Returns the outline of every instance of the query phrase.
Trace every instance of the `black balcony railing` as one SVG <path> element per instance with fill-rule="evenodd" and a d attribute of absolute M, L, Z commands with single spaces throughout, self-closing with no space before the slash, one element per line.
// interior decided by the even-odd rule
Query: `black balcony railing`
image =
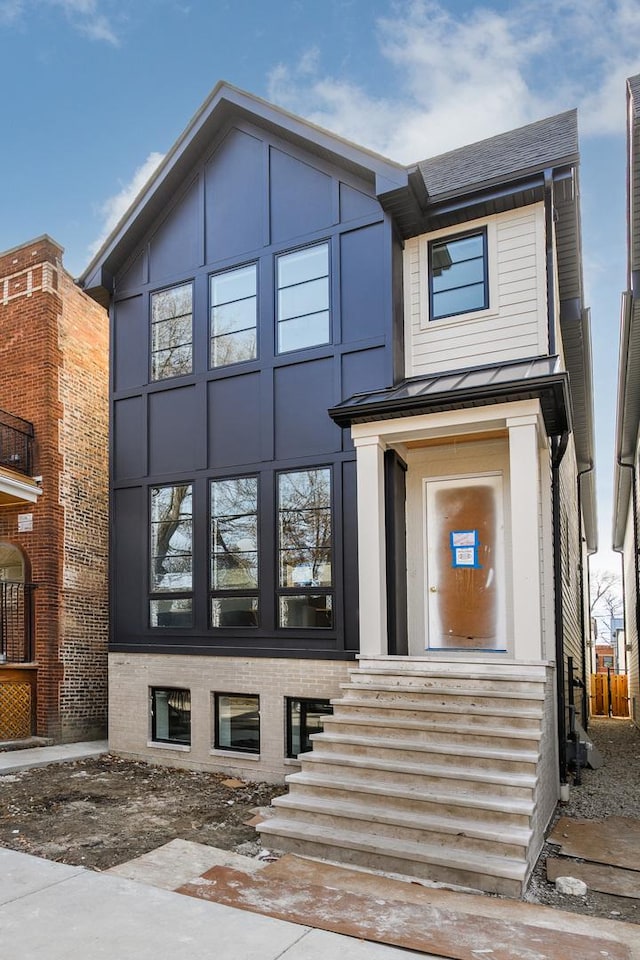
<path fill-rule="evenodd" d="M 0 409 L 0 467 L 6 467 L 29 476 L 32 476 L 33 458 L 34 428 L 32 423 L 22 419 Z"/>
<path fill-rule="evenodd" d="M 34 658 L 34 598 L 35 584 L 11 581 L 0 581 L 0 662 L 9 663 L 25 663 L 32 662 Z"/>

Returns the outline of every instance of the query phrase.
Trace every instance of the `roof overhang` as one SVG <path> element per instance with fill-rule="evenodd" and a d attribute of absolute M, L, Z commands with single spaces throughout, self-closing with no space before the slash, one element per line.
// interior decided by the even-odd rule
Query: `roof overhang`
<path fill-rule="evenodd" d="M 540 402 L 546 433 L 551 437 L 571 431 L 571 422 L 568 375 L 558 368 L 558 357 L 542 357 L 530 360 L 478 368 L 431 376 L 408 378 L 396 386 L 385 390 L 356 395 L 330 409 L 329 414 L 340 427 L 347 427 L 354 424 L 498 404 L 535 399 Z"/>
<path fill-rule="evenodd" d="M 0 467 L 0 506 L 15 505 L 22 503 L 36 503 L 42 491 L 35 480 L 7 469 Z"/>

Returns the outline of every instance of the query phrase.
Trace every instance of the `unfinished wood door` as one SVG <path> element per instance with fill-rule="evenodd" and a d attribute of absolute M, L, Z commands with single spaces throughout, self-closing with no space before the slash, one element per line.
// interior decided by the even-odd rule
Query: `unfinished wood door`
<path fill-rule="evenodd" d="M 429 649 L 455 649 L 506 650 L 505 622 L 504 528 L 502 498 L 502 476 L 494 475 L 426 481 L 426 599 Z"/>

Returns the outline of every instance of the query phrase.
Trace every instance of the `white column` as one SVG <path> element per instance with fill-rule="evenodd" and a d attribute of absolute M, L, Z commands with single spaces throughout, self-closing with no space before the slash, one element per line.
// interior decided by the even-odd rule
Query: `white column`
<path fill-rule="evenodd" d="M 355 440 L 357 460 L 357 498 L 359 589 L 359 613 L 360 653 L 369 656 L 388 654 L 387 614 L 386 549 L 384 487 L 384 457 L 385 445 L 376 437 Z"/>
<path fill-rule="evenodd" d="M 539 514 L 539 478 L 538 419 L 535 415 L 507 419 L 509 433 L 511 526 L 513 577 L 514 658 L 524 660 L 538 660 L 543 658 L 541 607 L 541 560 Z"/>

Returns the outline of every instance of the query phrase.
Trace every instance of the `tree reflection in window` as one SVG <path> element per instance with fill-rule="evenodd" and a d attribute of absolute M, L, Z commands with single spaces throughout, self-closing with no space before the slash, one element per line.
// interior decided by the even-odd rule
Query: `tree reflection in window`
<path fill-rule="evenodd" d="M 240 626 L 256 626 L 258 621 L 258 527 L 257 508 L 258 482 L 256 477 L 240 477 L 213 481 L 211 485 L 211 578 L 212 594 L 211 621 L 213 627 Z"/>
<path fill-rule="evenodd" d="M 331 470 L 326 468 L 280 474 L 278 479 L 279 509 L 279 584 L 280 590 L 279 625 L 283 627 L 332 627 L 332 599 L 329 589 L 333 585 L 332 560 Z"/>
<path fill-rule="evenodd" d="M 192 372 L 192 283 L 186 283 L 152 294 L 151 303 L 152 336 L 151 341 L 151 378 L 155 381 L 187 374 Z"/>
<path fill-rule="evenodd" d="M 150 588 L 152 594 L 175 594 L 182 595 L 161 600 L 151 600 L 150 611 L 152 626 L 190 626 L 191 620 L 193 579 L 192 546 L 193 539 L 192 488 L 190 484 L 177 484 L 151 488 L 151 579 Z"/>

